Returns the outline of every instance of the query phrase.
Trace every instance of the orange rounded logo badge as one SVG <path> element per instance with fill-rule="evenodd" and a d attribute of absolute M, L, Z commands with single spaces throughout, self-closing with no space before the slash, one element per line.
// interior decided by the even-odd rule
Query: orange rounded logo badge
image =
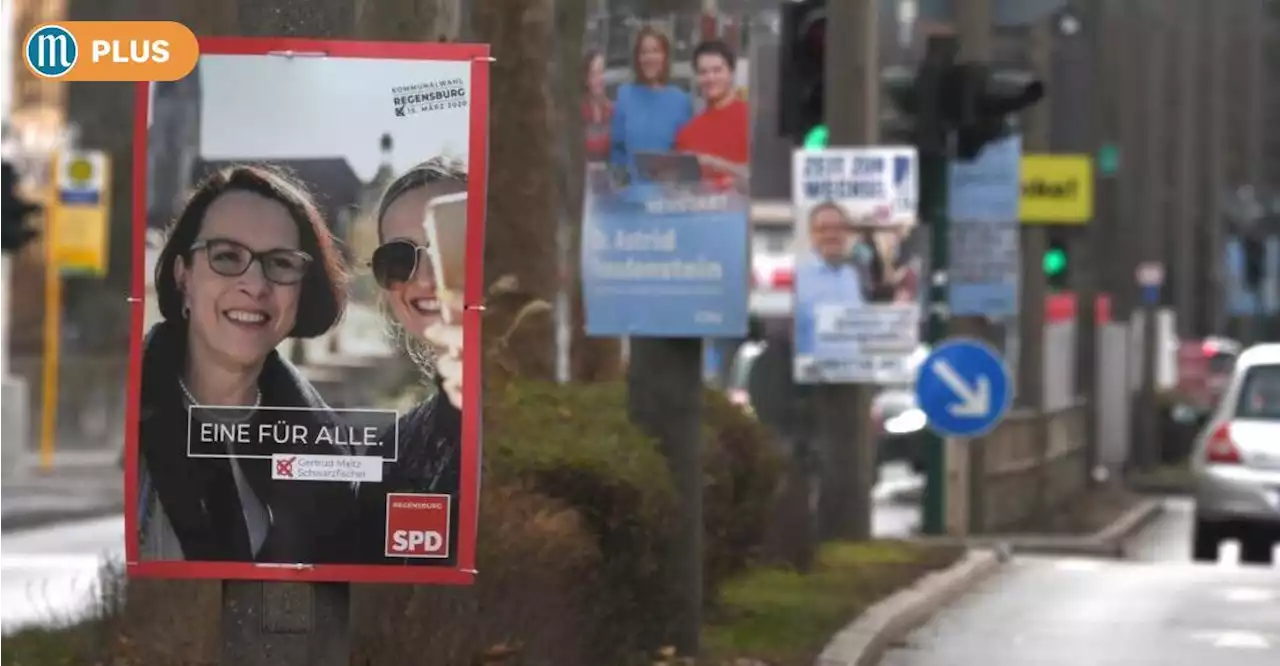
<path fill-rule="evenodd" d="M 176 81 L 193 72 L 199 57 L 199 42 L 192 31 L 180 23 L 165 21 L 68 21 L 38 25 L 28 33 L 24 42 L 24 58 L 27 68 L 37 77 L 62 81 Z"/>

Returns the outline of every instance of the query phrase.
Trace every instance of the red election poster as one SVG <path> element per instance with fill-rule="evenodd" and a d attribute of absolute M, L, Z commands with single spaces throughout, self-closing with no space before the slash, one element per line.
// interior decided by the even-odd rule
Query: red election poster
<path fill-rule="evenodd" d="M 486 45 L 382 43 L 230 38 L 202 40 L 197 68 L 181 81 L 138 85 L 134 152 L 134 263 L 126 474 L 127 565 L 131 576 L 148 577 L 469 585 L 474 579 L 480 445 L 480 309 L 485 216 L 489 53 Z"/>

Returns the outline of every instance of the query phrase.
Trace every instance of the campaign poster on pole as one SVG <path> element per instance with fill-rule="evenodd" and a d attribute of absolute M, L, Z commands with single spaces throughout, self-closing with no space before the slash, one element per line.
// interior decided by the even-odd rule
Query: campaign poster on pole
<path fill-rule="evenodd" d="M 918 216 L 918 162 L 914 147 L 875 147 L 795 151 L 793 159 L 793 199 L 795 215 L 795 259 L 794 379 L 798 383 L 897 383 L 912 380 L 909 360 L 919 343 L 921 312 L 919 294 L 922 270 L 919 242 L 913 242 Z"/>
<path fill-rule="evenodd" d="M 474 579 L 480 443 L 480 338 L 486 181 L 489 56 L 486 45 L 346 42 L 229 38 L 201 40 L 201 58 L 191 75 L 171 83 L 139 83 L 135 122 L 133 311 L 126 464 L 126 553 L 129 575 L 146 577 L 469 585 Z"/>
<path fill-rule="evenodd" d="M 607 14 L 589 26 L 583 68 L 586 175 L 580 261 L 587 334 L 594 336 L 629 336 L 739 338 L 746 335 L 749 274 L 749 155 L 750 113 L 745 92 L 746 63 L 742 60 L 742 18 L 714 12 L 698 14 L 663 13 L 622 20 Z"/>

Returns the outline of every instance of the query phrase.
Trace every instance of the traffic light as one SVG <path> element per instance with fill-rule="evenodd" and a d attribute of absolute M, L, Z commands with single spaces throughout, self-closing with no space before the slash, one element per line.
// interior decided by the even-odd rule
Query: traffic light
<path fill-rule="evenodd" d="M 778 108 L 780 134 L 807 147 L 824 147 L 826 142 L 824 122 L 825 89 L 826 13 L 825 0 L 802 0 L 784 3 L 781 8 L 781 41 L 779 49 Z"/>
<path fill-rule="evenodd" d="M 37 237 L 38 233 L 29 227 L 29 217 L 42 208 L 19 197 L 17 190 L 20 179 L 16 169 L 7 159 L 3 164 L 2 185 L 3 189 L 2 214 L 2 249 L 5 254 L 17 253 Z"/>
<path fill-rule="evenodd" d="M 829 147 L 830 135 L 828 127 L 823 123 L 814 127 L 806 133 L 802 143 L 803 147 L 808 150 L 815 150 Z"/>
<path fill-rule="evenodd" d="M 1243 259 L 1243 275 L 1245 286 L 1249 291 L 1258 292 L 1265 277 L 1266 244 L 1264 238 L 1259 238 L 1257 234 L 1247 234 L 1242 236 L 1240 242 Z"/>
<path fill-rule="evenodd" d="M 1066 238 L 1050 234 L 1042 261 L 1047 286 L 1052 290 L 1063 291 L 1070 289 L 1070 272 L 1071 266 L 1069 242 Z"/>
<path fill-rule="evenodd" d="M 985 64 L 956 61 L 958 47 L 953 37 L 935 37 L 930 40 L 923 63 L 915 71 L 896 69 L 887 70 L 882 77 L 882 84 L 895 111 L 888 135 L 909 140 L 925 155 L 951 154 L 946 156 L 969 162 L 979 155 L 983 147 L 1007 135 L 1010 130 L 1009 117 L 1038 102 L 1044 96 L 1044 86 L 1040 81 L 1025 73 L 1007 70 L 996 70 Z"/>

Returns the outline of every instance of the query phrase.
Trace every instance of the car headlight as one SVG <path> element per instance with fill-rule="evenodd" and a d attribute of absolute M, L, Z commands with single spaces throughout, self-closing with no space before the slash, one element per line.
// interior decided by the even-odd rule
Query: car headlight
<path fill-rule="evenodd" d="M 927 419 L 923 411 L 914 408 L 903 412 L 887 420 L 884 426 L 885 431 L 891 434 L 906 434 L 918 431 L 924 428 L 927 423 Z"/>

